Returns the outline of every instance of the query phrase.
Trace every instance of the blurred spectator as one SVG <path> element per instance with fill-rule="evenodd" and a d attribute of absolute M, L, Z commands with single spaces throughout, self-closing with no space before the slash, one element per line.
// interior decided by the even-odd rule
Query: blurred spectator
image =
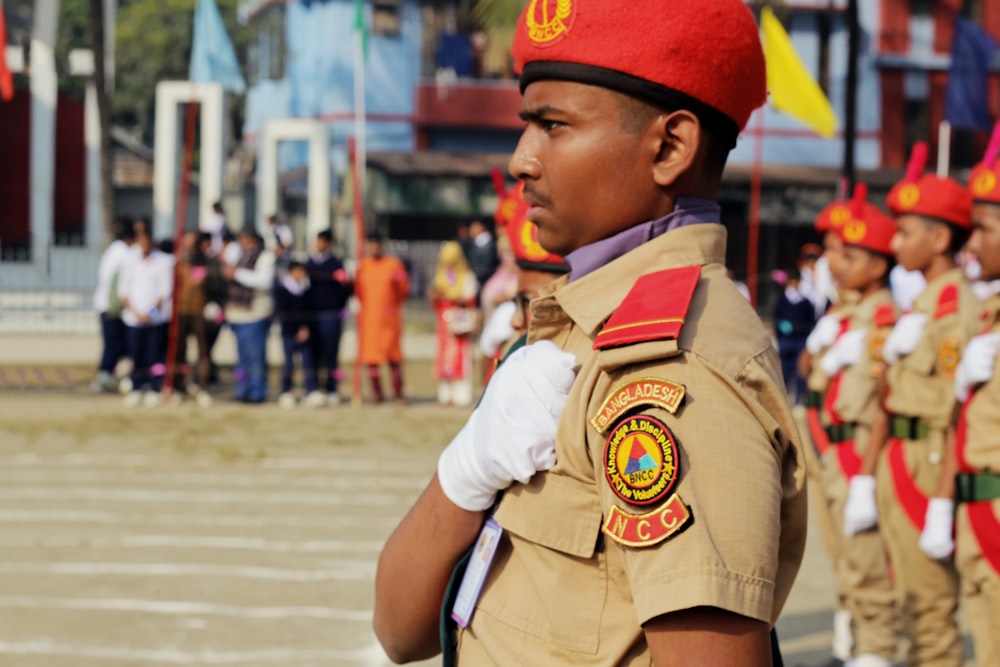
<path fill-rule="evenodd" d="M 773 318 L 780 360 L 787 391 L 791 401 L 797 403 L 805 397 L 805 383 L 798 373 L 797 360 L 805 346 L 805 342 L 817 319 L 813 303 L 800 291 L 800 274 L 794 269 L 786 273 L 778 271 L 771 275 L 783 288 L 776 303 Z"/>
<path fill-rule="evenodd" d="M 134 233 L 131 221 L 120 218 L 114 222 L 114 240 L 103 253 L 99 262 L 97 284 L 94 295 L 94 308 L 98 312 L 100 321 L 103 349 L 96 376 L 91 386 L 92 393 L 117 392 L 119 383 L 115 375 L 115 369 L 120 359 L 126 356 L 126 329 L 122 317 L 123 307 L 118 294 L 118 287 L 122 265 L 130 253 L 129 249 L 134 241 Z"/>
<path fill-rule="evenodd" d="M 203 232 L 198 235 L 198 246 L 200 250 L 201 256 L 205 258 L 206 276 L 203 286 L 205 291 L 207 302 L 203 312 L 206 330 L 207 351 L 209 358 L 209 375 L 207 381 L 207 386 L 210 393 L 217 388 L 219 378 L 218 369 L 212 353 L 224 323 L 224 308 L 228 291 L 228 282 L 222 274 L 222 264 L 218 256 L 211 255 L 211 236 L 207 233 Z M 226 235 L 232 235 L 227 228 Z"/>
<path fill-rule="evenodd" d="M 152 238 L 146 233 L 137 235 L 135 245 L 139 250 L 130 254 L 123 264 L 118 284 L 118 294 L 123 307 L 122 318 L 126 326 L 126 345 L 133 362 L 130 392 L 126 398 L 126 406 L 133 407 L 142 402 L 151 407 L 162 403 L 161 389 L 165 370 L 166 336 L 171 314 L 173 279 L 173 258 L 155 249 Z"/>
<path fill-rule="evenodd" d="M 366 255 L 361 261 L 356 276 L 355 291 L 360 307 L 357 323 L 361 362 L 367 367 L 375 403 L 381 402 L 384 397 L 378 366 L 388 363 L 391 371 L 393 391 L 397 402 L 405 403 L 403 387 L 401 338 L 402 334 L 402 308 L 409 295 L 409 277 L 402 262 L 397 258 L 383 255 L 383 240 L 378 235 L 369 235 L 366 245 Z"/>
<path fill-rule="evenodd" d="M 493 341 L 505 328 L 509 328 L 511 306 L 506 306 L 517 292 L 518 268 L 516 258 L 507 235 L 503 234 L 496 240 L 500 258 L 500 265 L 480 291 L 481 321 L 483 325 L 483 337 L 487 336 L 487 327 L 491 322 L 495 311 L 500 307 L 509 310 L 490 330 L 487 341 L 480 340 L 480 349 L 483 353 L 481 360 L 481 377 L 484 386 L 495 362 L 494 358 L 499 344 L 506 340 Z"/>
<path fill-rule="evenodd" d="M 236 381 L 235 400 L 248 403 L 261 403 L 267 399 L 267 374 L 266 343 L 273 311 L 272 291 L 274 283 L 275 256 L 265 249 L 263 239 L 258 233 L 244 230 L 238 237 L 242 253 L 235 267 L 223 267 L 223 275 L 230 281 L 225 313 L 227 321 L 232 329 L 237 341 L 237 363 L 234 372 Z"/>
<path fill-rule="evenodd" d="M 225 232 L 229 231 L 227 220 L 221 200 L 213 203 L 213 210 L 207 221 L 200 228 L 211 236 L 210 255 L 215 256 L 222 251 Z"/>
<path fill-rule="evenodd" d="M 222 242 L 222 249 L 214 256 L 218 257 L 223 266 L 236 266 L 243 251 L 240 244 L 232 231 L 227 228 L 223 231 Z"/>
<path fill-rule="evenodd" d="M 799 279 L 798 291 L 813 304 L 815 316 L 817 319 L 825 313 L 831 302 L 825 286 L 820 285 L 819 281 L 821 277 L 817 272 L 817 264 L 824 251 L 819 245 L 814 243 L 808 243 L 803 245 L 800 251 L 797 264 Z"/>
<path fill-rule="evenodd" d="M 177 305 L 178 313 L 175 386 L 176 396 L 181 397 L 188 389 L 187 380 L 191 370 L 187 364 L 188 338 L 194 337 L 197 348 L 197 390 L 194 395 L 199 406 L 208 407 L 212 402 L 207 390 L 210 373 L 210 361 L 206 320 L 204 314 L 208 301 L 206 284 L 209 279 L 208 257 L 204 253 L 204 247 L 199 245 L 200 232 L 190 231 L 183 236 L 181 257 L 176 273 L 178 296 Z"/>
<path fill-rule="evenodd" d="M 343 324 L 344 311 L 353 288 L 341 260 L 333 252 L 332 235 L 330 231 L 321 231 L 314 241 L 314 251 L 308 259 L 306 266 L 311 284 L 312 300 L 315 312 L 315 337 L 313 343 L 313 359 L 317 376 L 325 379 L 324 386 L 327 402 L 332 405 L 339 403 L 338 386 L 340 378 L 339 353 Z"/>
<path fill-rule="evenodd" d="M 496 242 L 492 234 L 481 221 L 475 220 L 469 224 L 469 238 L 464 249 L 468 264 L 476 278 L 478 285 L 483 286 L 496 270 L 499 265 L 499 261 Z"/>
<path fill-rule="evenodd" d="M 283 267 L 287 265 L 288 254 L 293 249 L 294 239 L 292 228 L 280 219 L 278 214 L 271 214 L 266 221 L 266 228 L 263 234 L 265 248 L 274 254 L 278 265 Z"/>
<path fill-rule="evenodd" d="M 274 308 L 275 318 L 279 322 L 284 358 L 281 380 L 281 393 L 279 397 L 279 405 L 284 408 L 295 407 L 296 398 L 292 391 L 296 357 L 300 359 L 299 368 L 303 374 L 306 394 L 302 404 L 308 407 L 325 406 L 326 398 L 317 388 L 316 366 L 313 357 L 313 338 L 315 324 L 309 276 L 305 264 L 300 261 L 290 258 L 286 274 L 277 281 L 274 292 Z"/>
<path fill-rule="evenodd" d="M 444 243 L 439 253 L 435 274 L 429 289 L 429 298 L 436 313 L 436 335 L 437 343 L 434 361 L 434 375 L 438 382 L 438 403 L 467 406 L 472 400 L 471 339 L 477 327 L 477 312 L 475 306 L 478 283 L 465 258 L 461 246 L 454 241 Z"/>

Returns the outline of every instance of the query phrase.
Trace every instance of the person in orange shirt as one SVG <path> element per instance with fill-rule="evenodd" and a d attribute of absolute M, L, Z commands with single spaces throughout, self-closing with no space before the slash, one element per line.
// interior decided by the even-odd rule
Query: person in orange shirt
<path fill-rule="evenodd" d="M 390 366 L 394 396 L 397 402 L 404 403 L 401 342 L 402 330 L 402 307 L 408 297 L 410 288 L 409 277 L 405 267 L 399 258 L 383 255 L 383 240 L 377 235 L 370 235 L 367 240 L 366 255 L 359 265 L 354 289 L 360 305 L 357 321 L 360 359 L 367 368 L 375 403 L 381 402 L 384 398 L 379 369 L 380 365 L 386 364 Z"/>

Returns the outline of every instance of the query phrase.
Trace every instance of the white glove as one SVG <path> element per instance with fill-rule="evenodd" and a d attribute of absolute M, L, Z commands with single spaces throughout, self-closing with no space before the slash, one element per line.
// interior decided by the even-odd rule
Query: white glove
<path fill-rule="evenodd" d="M 866 475 L 857 475 L 850 480 L 849 487 L 849 493 L 844 510 L 844 531 L 847 536 L 852 536 L 875 527 L 878 521 L 878 514 L 875 496 L 875 489 L 876 481 L 874 476 Z"/>
<path fill-rule="evenodd" d="M 480 350 L 485 357 L 495 357 L 501 345 L 512 337 L 515 332 L 511 322 L 516 312 L 516 306 L 511 300 L 498 305 L 486 323 L 480 336 L 479 344 Z"/>
<path fill-rule="evenodd" d="M 883 357 L 888 364 L 896 364 L 900 358 L 909 354 L 915 350 L 923 334 L 924 328 L 928 318 L 927 314 L 914 312 L 901 316 L 886 339 L 883 349 Z"/>
<path fill-rule="evenodd" d="M 817 322 L 806 341 L 806 347 L 810 354 L 815 355 L 828 346 L 832 345 L 840 331 L 841 319 L 839 315 L 831 313 L 823 316 Z"/>
<path fill-rule="evenodd" d="M 820 368 L 828 377 L 834 377 L 844 368 L 857 363 L 861 356 L 867 335 L 867 329 L 850 330 L 839 338 L 820 360 Z"/>
<path fill-rule="evenodd" d="M 961 402 L 965 402 L 975 386 L 990 380 L 993 376 L 998 349 L 1000 349 L 1000 333 L 993 333 L 980 335 L 972 338 L 966 347 L 959 365 L 956 371 L 955 382 L 955 390 L 956 398 Z"/>
<path fill-rule="evenodd" d="M 952 534 L 954 518 L 954 501 L 949 498 L 931 498 L 929 502 L 925 517 L 925 525 L 919 539 L 919 546 L 924 553 L 931 558 L 937 560 L 947 559 L 953 552 L 955 546 Z"/>
<path fill-rule="evenodd" d="M 438 478 L 445 495 L 458 506 L 469 511 L 486 510 L 493 504 L 497 492 L 508 487 L 515 480 L 525 483 L 538 471 L 550 469 L 555 463 L 554 441 L 560 414 L 575 377 L 575 355 L 561 350 L 550 341 L 540 341 L 516 350 L 498 368 L 488 385 L 481 401 L 461 431 L 441 454 L 438 464 Z"/>

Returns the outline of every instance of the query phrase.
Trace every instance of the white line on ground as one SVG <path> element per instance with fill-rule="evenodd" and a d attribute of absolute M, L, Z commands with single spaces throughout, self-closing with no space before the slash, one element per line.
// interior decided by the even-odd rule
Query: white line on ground
<path fill-rule="evenodd" d="M 384 491 L 368 494 L 364 488 L 350 494 L 293 492 L 263 492 L 253 489 L 235 492 L 219 491 L 157 490 L 116 488 L 42 487 L 22 488 L 7 487 L 0 489 L 0 500 L 84 500 L 141 503 L 181 503 L 216 504 L 317 505 L 342 507 L 353 505 L 374 505 L 387 506 L 403 504 L 398 500 L 390 497 Z"/>
<path fill-rule="evenodd" d="M 0 467 L 13 465 L 22 466 L 98 466 L 118 468 L 137 467 L 168 469 L 182 463 L 186 465 L 185 469 L 207 462 L 201 459 L 186 459 L 179 455 L 174 457 L 137 454 L 99 454 L 67 453 L 53 454 L 19 453 L 9 457 L 0 457 Z M 225 464 L 231 465 L 233 470 L 244 470 L 256 468 L 276 470 L 353 472 L 362 471 L 382 471 L 389 467 L 398 472 L 409 468 L 407 461 L 398 457 L 388 461 L 385 457 L 367 459 L 348 459 L 344 457 L 348 452 L 332 449 L 328 458 L 283 457 L 276 453 L 272 458 L 249 459 Z M 425 465 L 427 456 L 413 459 Z M 219 465 L 219 460 L 210 460 L 215 465 Z"/>
<path fill-rule="evenodd" d="M 306 553 L 379 552 L 384 543 L 376 540 L 319 540 L 289 541 L 242 537 L 171 535 L 80 536 L 57 535 L 32 536 L 27 535 L 0 535 L 0 547 L 23 547 L 116 549 L 133 548 L 225 549 L 308 554 Z"/>
<path fill-rule="evenodd" d="M 221 515 L 154 513 L 137 513 L 108 511 L 41 510 L 0 511 L 0 523 L 92 523 L 113 525 L 227 527 L 250 527 L 257 528 L 275 526 L 291 528 L 334 528 L 348 526 L 393 528 L 398 522 L 399 518 L 371 518 L 341 513 L 332 513 L 328 516 L 315 517 L 283 514 L 236 514 L 229 511 Z M 406 507 L 399 506 L 400 514 Z"/>
<path fill-rule="evenodd" d="M 124 481 L 148 484 L 211 485 L 217 487 L 250 487 L 275 486 L 287 489 L 302 487 L 336 488 L 346 486 L 353 489 L 395 489 L 418 490 L 426 486 L 430 476 L 422 473 L 409 476 L 393 475 L 359 475 L 352 473 L 348 475 L 301 475 L 291 476 L 287 473 L 262 470 L 249 473 L 224 473 L 164 471 L 140 469 L 120 469 L 108 470 L 65 468 L 46 469 L 32 468 L 0 469 L 0 481 L 8 485 L 16 484 L 101 482 L 118 484 Z"/>
<path fill-rule="evenodd" d="M 88 611 L 131 612 L 170 615 L 197 616 L 217 616 L 248 619 L 283 619 L 300 617 L 351 622 L 366 622 L 372 619 L 372 610 L 357 610 L 312 606 L 285 606 L 251 607 L 223 605 L 189 601 L 167 601 L 143 599 L 95 598 L 57 598 L 12 596 L 0 598 L 0 608 L 82 610 Z"/>
<path fill-rule="evenodd" d="M 276 663 L 284 665 L 333 660 L 348 661 L 371 660 L 371 648 L 351 650 L 313 649 L 265 649 L 253 651 L 229 651 L 207 650 L 190 652 L 167 648 L 132 648 L 113 646 L 91 646 L 60 644 L 47 639 L 37 640 L 16 642 L 0 641 L 0 653 L 15 655 L 63 656 L 69 658 L 91 658 L 105 660 L 116 660 L 146 663 L 161 663 L 186 665 L 205 664 Z"/>
<path fill-rule="evenodd" d="M 195 563 L 132 563 L 108 562 L 0 563 L 0 574 L 39 574 L 81 576 L 142 576 L 147 577 L 162 576 L 166 577 L 187 576 L 230 577 L 292 582 L 342 581 L 370 580 L 374 578 L 375 563 L 368 561 L 347 561 L 340 560 L 328 562 L 332 569 L 294 569 L 270 567 Z"/>

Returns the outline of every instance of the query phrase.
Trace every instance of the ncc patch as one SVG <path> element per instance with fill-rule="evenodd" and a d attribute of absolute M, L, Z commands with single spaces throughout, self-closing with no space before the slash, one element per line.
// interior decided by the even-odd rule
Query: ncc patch
<path fill-rule="evenodd" d="M 607 440 L 604 455 L 606 479 L 615 494 L 629 504 L 645 506 L 656 503 L 668 494 L 676 482 L 679 471 L 678 451 L 674 436 L 665 424 L 650 416 L 641 415 L 625 419 L 611 431 Z"/>
<path fill-rule="evenodd" d="M 953 378 L 960 359 L 960 343 L 957 337 L 946 337 L 940 342 L 938 353 L 938 367 L 941 374 L 946 377 Z"/>
<path fill-rule="evenodd" d="M 620 544 L 631 547 L 647 547 L 660 543 L 687 525 L 691 517 L 690 511 L 675 492 L 664 505 L 648 513 L 635 515 L 623 511 L 616 506 L 613 506 L 602 528 L 602 532 L 610 539 Z"/>
<path fill-rule="evenodd" d="M 599 433 L 605 433 L 611 425 L 623 415 L 637 407 L 648 405 L 662 408 L 673 414 L 677 412 L 685 395 L 685 387 L 677 383 L 657 378 L 644 378 L 623 385 L 614 390 L 603 403 L 591 419 L 591 423 Z"/>

